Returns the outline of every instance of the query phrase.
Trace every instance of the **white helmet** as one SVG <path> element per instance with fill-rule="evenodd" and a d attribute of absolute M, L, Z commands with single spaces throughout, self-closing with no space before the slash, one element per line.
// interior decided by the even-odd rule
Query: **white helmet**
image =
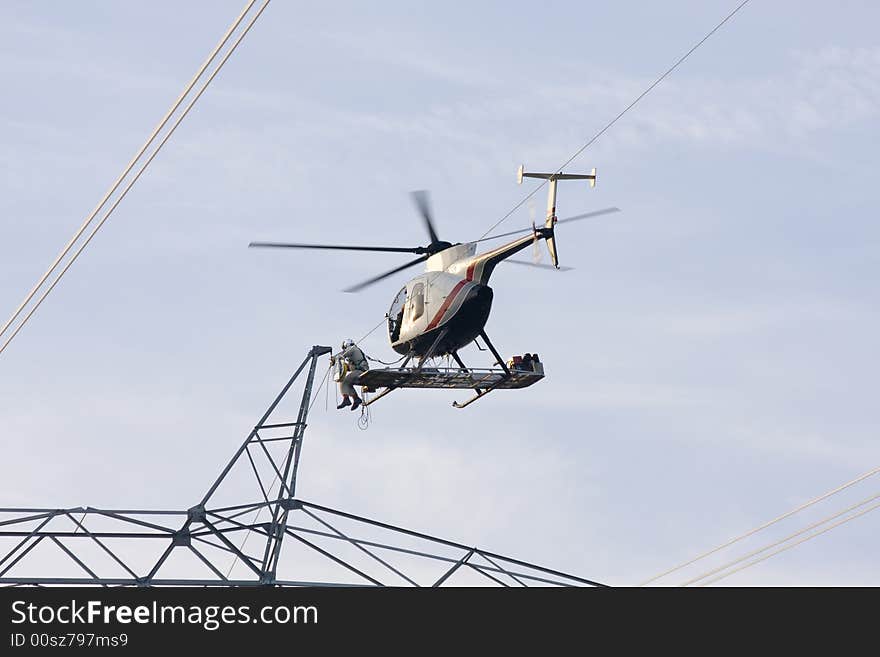
<path fill-rule="evenodd" d="M 342 342 L 342 349 L 346 349 L 355 345 L 355 342 L 351 339 L 347 339 Z"/>

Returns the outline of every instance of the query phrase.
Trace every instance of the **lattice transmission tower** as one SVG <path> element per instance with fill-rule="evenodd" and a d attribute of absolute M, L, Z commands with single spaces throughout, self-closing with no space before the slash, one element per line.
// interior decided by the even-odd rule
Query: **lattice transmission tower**
<path fill-rule="evenodd" d="M 46 508 L 0 508 L 0 585 L 193 586 L 310 586 L 537 585 L 598 586 L 598 582 L 317 504 L 296 496 L 297 473 L 313 390 L 317 359 L 331 351 L 329 347 L 313 347 L 199 502 L 184 510 L 107 509 L 90 507 Z M 303 389 L 294 421 L 277 421 L 278 408 L 299 380 Z M 253 490 L 253 498 L 241 501 L 242 490 Z"/>

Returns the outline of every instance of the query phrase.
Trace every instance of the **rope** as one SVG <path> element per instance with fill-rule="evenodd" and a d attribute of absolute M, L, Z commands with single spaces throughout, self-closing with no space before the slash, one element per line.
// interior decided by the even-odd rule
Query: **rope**
<path fill-rule="evenodd" d="M 561 173 L 564 168 L 573 161 L 649 93 L 681 64 L 707 40 L 747 4 L 751 0 L 743 0 L 739 5 L 659 77 L 633 101 L 581 147 L 559 167 L 555 171 Z M 539 186 L 534 189 L 520 201 L 485 232 L 479 237 L 482 239 L 502 223 L 546 185 L 549 181 L 545 180 Z"/>
<path fill-rule="evenodd" d="M 643 586 L 663 577 L 686 567 L 742 540 L 785 519 L 854 485 L 880 472 L 880 467 L 877 467 L 836 488 L 829 491 L 755 528 L 689 560 L 654 576 L 638 585 Z"/>
<path fill-rule="evenodd" d="M 814 523 L 790 535 L 744 555 L 732 561 L 722 565 L 684 582 L 680 586 L 688 586 L 706 578 L 728 569 L 737 564 L 772 548 L 783 544 L 817 527 L 827 523 L 854 510 L 880 498 L 880 494 L 876 494 L 868 498 L 832 515 Z"/>
<path fill-rule="evenodd" d="M 86 239 L 31 309 L 25 316 L 0 349 L 1 355 L 25 325 L 98 232 L 162 148 L 225 64 L 268 5 L 270 0 L 265 1 L 207 79 L 152 153 L 91 232 Z M 92 216 L 84 225 L 56 262 L 50 269 L 9 321 L 0 334 L 4 332 L 20 313 L 23 308 L 33 297 L 37 290 L 51 274 L 60 260 L 70 249 L 76 240 L 91 222 Z M 96 208 L 95 216 L 107 200 L 106 199 Z M 209 62 L 214 58 L 212 54 Z M 116 189 L 118 182 L 112 189 Z M 229 37 L 224 37 L 224 41 Z"/>
<path fill-rule="evenodd" d="M 377 362 L 384 365 L 389 366 L 394 365 L 402 361 L 407 355 L 403 355 L 395 361 L 390 362 L 386 362 L 379 359 L 368 356 L 366 356 L 369 361 L 373 362 Z"/>
<path fill-rule="evenodd" d="M 325 411 L 326 413 L 329 409 L 329 390 L 331 386 L 328 384 L 325 389 Z M 330 367 L 332 370 L 332 365 Z"/>
<path fill-rule="evenodd" d="M 318 388 L 313 396 L 312 400 L 308 408 L 309 413 L 317 400 L 320 393 L 321 389 L 328 380 L 329 374 L 333 367 L 331 366 L 327 368 L 327 369 L 320 383 Z"/>
<path fill-rule="evenodd" d="M 374 332 L 383 324 L 384 324 L 387 319 L 387 314 L 380 322 L 355 343 L 358 344 L 362 342 Z"/>
<path fill-rule="evenodd" d="M 762 557 L 705 582 L 700 586 L 705 586 L 716 582 L 735 573 L 755 565 L 770 558 L 820 535 L 826 533 L 832 529 L 864 515 L 880 507 L 880 502 L 859 512 L 851 516 L 838 521 L 819 531 L 809 535 L 789 545 L 783 547 Z"/>
<path fill-rule="evenodd" d="M 368 429 L 371 421 L 371 412 L 369 407 L 365 405 L 362 405 L 360 415 L 357 421 L 358 428 L 364 431 Z"/>

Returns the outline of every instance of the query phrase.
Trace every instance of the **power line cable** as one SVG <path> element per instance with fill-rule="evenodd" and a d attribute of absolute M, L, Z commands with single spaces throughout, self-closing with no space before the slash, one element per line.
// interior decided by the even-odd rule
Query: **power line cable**
<path fill-rule="evenodd" d="M 642 582 L 639 586 L 644 586 L 718 552 L 759 532 L 846 489 L 880 472 L 880 467 L 877 467 L 825 493 L 806 502 L 795 508 L 756 527 L 743 534 L 733 538 L 722 544 L 689 560 L 660 573 Z"/>
<path fill-rule="evenodd" d="M 94 237 L 156 156 L 225 64 L 268 5 L 271 0 L 266 0 L 259 9 L 207 79 L 190 102 L 176 120 L 158 145 L 110 207 L 103 217 L 96 225 L 82 244 L 74 253 L 67 263 L 0 348 L 1 355 L 29 320 Z M 46 274 L 51 274 L 52 269 Z"/>
<path fill-rule="evenodd" d="M 555 171 L 560 172 L 609 129 L 633 107 L 690 56 L 697 49 L 747 4 L 751 0 L 743 0 L 742 2 L 668 69 L 662 74 L 644 91 L 633 101 L 581 147 L 559 167 Z M 546 185 L 548 181 L 544 180 L 504 215 L 484 232 L 477 241 L 481 241 L 491 232 L 502 223 Z M 378 328 L 377 325 L 370 333 Z"/>
<path fill-rule="evenodd" d="M 100 211 L 153 141 L 192 89 L 196 83 L 246 15 L 256 0 L 250 0 L 223 37 L 148 138 L 95 208 L 86 218 L 81 226 L 57 257 L 49 268 L 33 288 L 0 331 L 0 336 L 2 336 L 42 286 Z"/>
<path fill-rule="evenodd" d="M 788 542 L 814 529 L 846 514 L 860 507 L 862 507 L 880 498 L 880 492 L 825 518 L 811 524 L 806 527 L 791 534 L 782 539 L 773 542 L 758 549 L 743 555 L 733 560 L 686 581 L 679 585 L 683 587 L 689 586 L 718 573 L 729 569 L 733 566 L 761 553 Z M 704 586 L 707 582 L 699 585 Z"/>
<path fill-rule="evenodd" d="M 864 515 L 880 507 L 880 502 L 853 515 L 843 519 L 819 531 L 809 535 L 793 543 L 743 565 L 737 568 L 705 582 L 699 586 L 705 586 L 716 582 L 738 572 L 755 565 L 794 547 L 823 534 L 839 526 Z"/>
<path fill-rule="evenodd" d="M 708 39 L 744 7 L 751 0 L 743 0 L 740 4 L 669 68 L 663 73 L 633 101 L 592 137 L 561 165 L 554 170 L 560 174 L 564 168 L 573 161 L 649 93 L 668 76 Z M 546 179 L 535 188 L 512 208 L 486 231 L 479 237 L 482 239 L 496 228 L 539 191 L 549 183 Z"/>

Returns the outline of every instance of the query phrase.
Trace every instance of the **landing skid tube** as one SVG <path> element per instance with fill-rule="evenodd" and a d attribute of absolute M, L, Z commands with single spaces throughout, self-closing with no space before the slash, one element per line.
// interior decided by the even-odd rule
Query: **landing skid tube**
<path fill-rule="evenodd" d="M 453 401 L 452 404 L 453 408 L 462 409 L 486 395 L 490 392 L 498 387 L 498 384 L 496 384 L 484 390 L 476 389 L 477 394 L 463 403 L 459 403 L 458 401 Z"/>

